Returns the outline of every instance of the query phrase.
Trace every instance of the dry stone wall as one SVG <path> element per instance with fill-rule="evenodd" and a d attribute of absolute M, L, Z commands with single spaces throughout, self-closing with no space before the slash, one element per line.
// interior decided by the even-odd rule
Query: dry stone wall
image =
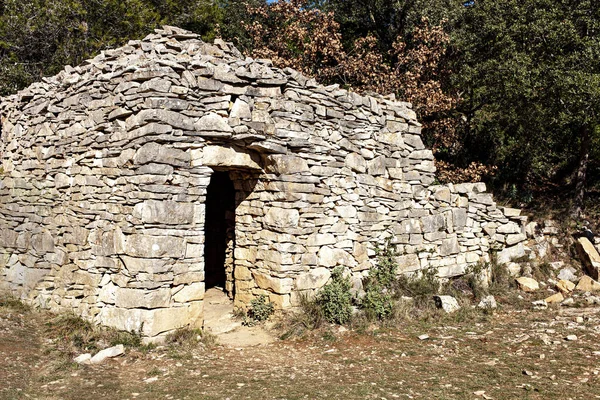
<path fill-rule="evenodd" d="M 410 104 L 383 97 L 364 96 L 332 86 L 325 87 L 291 69 L 277 69 L 268 61 L 245 58 L 231 45 L 217 40 L 213 45 L 202 42 L 193 33 L 166 26 L 144 39 L 103 53 L 77 67 L 68 67 L 55 77 L 47 78 L 2 102 L 2 179 L 0 185 L 0 286 L 37 305 L 57 311 L 71 310 L 90 320 L 121 329 L 139 331 L 150 339 L 185 325 L 201 326 L 205 285 L 205 204 L 209 182 L 215 170 L 228 172 L 235 189 L 235 229 L 227 248 L 228 291 L 241 308 L 257 295 L 267 294 L 279 309 L 295 306 L 300 292 L 322 288 L 336 265 L 346 268 L 357 290 L 375 259 L 375 247 L 390 236 L 398 246 L 400 273 L 435 268 L 441 278 L 463 274 L 468 266 L 488 260 L 490 249 L 499 249 L 502 261 L 521 256 L 525 235 L 519 210 L 498 208 L 483 184 L 436 185 L 433 153 L 422 144 L 421 129 Z"/>

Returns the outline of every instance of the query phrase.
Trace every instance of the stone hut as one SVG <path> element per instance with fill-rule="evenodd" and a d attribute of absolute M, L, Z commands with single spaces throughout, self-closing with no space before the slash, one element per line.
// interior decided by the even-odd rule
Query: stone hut
<path fill-rule="evenodd" d="M 422 143 L 420 126 L 410 104 L 385 97 L 364 96 L 332 86 L 322 86 L 292 69 L 276 69 L 270 61 L 245 58 L 230 44 L 218 40 L 213 44 L 203 43 L 194 33 L 167 26 L 142 40 L 132 41 L 123 47 L 105 52 L 75 68 L 68 66 L 61 72 L 1 101 L 0 287 L 35 305 L 57 311 L 71 310 L 88 320 L 125 330 L 139 331 L 147 338 L 156 338 L 182 326 L 202 326 L 204 291 L 213 286 L 222 287 L 240 308 L 263 293 L 280 309 L 296 306 L 299 293 L 323 287 L 335 266 L 345 268 L 357 290 L 375 260 L 375 247 L 389 237 L 398 245 L 400 273 L 435 268 L 439 277 L 462 275 L 469 266 L 489 259 L 490 248 L 497 247 L 502 261 L 525 254 L 522 218 L 518 210 L 498 208 L 483 184 L 436 185 L 433 155 Z"/>

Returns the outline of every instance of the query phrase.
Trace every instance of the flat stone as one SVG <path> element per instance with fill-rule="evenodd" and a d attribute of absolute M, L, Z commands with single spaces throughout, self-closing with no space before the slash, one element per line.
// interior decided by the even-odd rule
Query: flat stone
<path fill-rule="evenodd" d="M 600 279 L 600 256 L 598 252 L 590 241 L 585 237 L 581 237 L 577 239 L 577 250 L 579 257 L 587 272 L 593 279 L 598 280 Z"/>
<path fill-rule="evenodd" d="M 564 299 L 564 297 L 562 293 L 560 292 L 558 292 L 544 299 L 546 303 L 550 304 L 553 303 L 561 303 Z"/>
<path fill-rule="evenodd" d="M 518 284 L 520 289 L 526 292 L 534 292 L 538 290 L 539 288 L 539 284 L 535 279 L 527 277 L 520 277 L 515 280 Z"/>
<path fill-rule="evenodd" d="M 600 283 L 590 277 L 590 276 L 585 275 L 580 278 L 578 283 L 575 289 L 579 291 L 585 292 L 589 292 L 600 291 Z"/>
<path fill-rule="evenodd" d="M 191 151 L 191 165 L 195 167 L 198 166 L 223 167 L 227 167 L 246 168 L 254 170 L 261 170 L 260 161 L 259 157 L 257 155 L 231 147 L 208 145 L 201 149 Z"/>
<path fill-rule="evenodd" d="M 309 272 L 301 274 L 296 278 L 295 282 L 295 286 L 296 290 L 301 290 L 317 289 L 323 287 L 327 283 L 331 276 L 331 272 L 329 268 L 321 267 L 319 268 L 312 269 Z"/>
<path fill-rule="evenodd" d="M 97 364 L 101 363 L 107 359 L 116 357 L 120 355 L 124 354 L 125 350 L 123 344 L 118 344 L 118 345 L 102 350 L 95 355 L 90 359 L 90 364 Z"/>
<path fill-rule="evenodd" d="M 135 154 L 133 159 L 134 163 L 139 165 L 149 163 L 151 162 L 171 165 L 181 167 L 190 165 L 190 154 L 184 151 L 160 144 L 154 142 L 150 142 L 141 147 Z"/>
<path fill-rule="evenodd" d="M 92 356 L 90 353 L 84 353 L 74 358 L 73 361 L 78 364 L 86 365 L 91 364 L 91 360 Z"/>
<path fill-rule="evenodd" d="M 572 282 L 568 280 L 564 280 L 562 279 L 557 282 L 556 287 L 558 290 L 564 294 L 567 294 L 571 292 L 575 289 L 576 285 Z"/>
<path fill-rule="evenodd" d="M 228 123 L 226 119 L 215 113 L 211 112 L 201 118 L 198 122 L 194 124 L 194 128 L 198 131 L 225 132 L 228 133 L 232 133 L 233 129 Z"/>
<path fill-rule="evenodd" d="M 155 236 L 139 234 L 127 236 L 125 248 L 125 254 L 133 257 L 152 258 L 170 257 L 177 258 L 184 257 L 186 248 L 185 240 L 181 238 L 170 236 Z"/>

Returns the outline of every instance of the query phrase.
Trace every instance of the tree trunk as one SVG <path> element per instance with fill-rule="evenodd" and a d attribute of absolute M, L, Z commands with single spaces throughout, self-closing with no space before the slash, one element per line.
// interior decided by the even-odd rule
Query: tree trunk
<path fill-rule="evenodd" d="M 591 142 L 590 126 L 584 125 L 580 130 L 580 150 L 579 165 L 577 170 L 575 192 L 575 199 L 571 211 L 571 217 L 578 220 L 582 214 L 584 206 L 586 173 L 588 165 Z"/>

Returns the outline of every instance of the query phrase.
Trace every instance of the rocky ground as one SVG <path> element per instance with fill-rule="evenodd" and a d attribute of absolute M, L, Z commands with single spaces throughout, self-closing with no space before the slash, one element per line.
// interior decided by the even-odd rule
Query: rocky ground
<path fill-rule="evenodd" d="M 407 321 L 396 327 L 361 326 L 350 330 L 332 326 L 297 337 L 249 347 L 216 344 L 170 345 L 151 349 L 127 345 L 124 354 L 97 365 L 79 365 L 70 361 L 73 354 L 65 353 L 61 335 L 50 329 L 54 316 L 45 312 L 32 311 L 15 302 L 3 300 L 0 307 L 0 399 L 313 399 L 320 398 L 393 399 L 397 398 L 446 399 L 600 399 L 600 308 L 593 305 L 567 307 L 551 304 L 544 310 L 532 309 L 532 294 L 523 294 L 519 304 L 498 297 L 499 309 L 493 313 L 476 311 L 466 308 L 450 315 L 439 312 L 424 320 Z"/>

